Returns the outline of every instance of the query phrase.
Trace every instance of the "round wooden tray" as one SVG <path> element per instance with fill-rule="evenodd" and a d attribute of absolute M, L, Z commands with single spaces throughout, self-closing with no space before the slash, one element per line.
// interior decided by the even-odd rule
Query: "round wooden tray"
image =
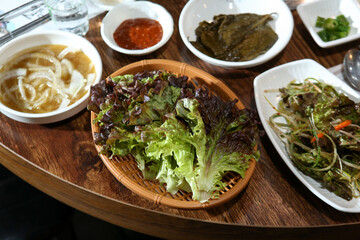
<path fill-rule="evenodd" d="M 161 204 L 176 208 L 191 209 L 207 208 L 217 206 L 226 202 L 232 199 L 242 191 L 247 185 L 254 171 L 256 163 L 255 159 L 251 159 L 249 167 L 246 172 L 244 180 L 239 174 L 231 172 L 226 175 L 223 179 L 227 184 L 224 190 L 220 192 L 219 198 L 215 199 L 211 199 L 207 202 L 202 204 L 198 201 L 192 201 L 191 194 L 180 190 L 174 195 L 167 192 L 164 186 L 155 181 L 145 180 L 140 170 L 138 169 L 136 161 L 131 155 L 124 157 L 116 157 L 110 160 L 107 156 L 100 154 L 102 160 L 114 177 L 132 191 L 141 196 L 152 201 L 157 204 Z M 211 75 L 201 70 L 184 63 L 168 60 L 156 60 L 144 60 L 127 65 L 114 72 L 111 76 L 115 76 L 127 74 L 135 74 L 147 70 L 164 70 L 175 74 L 188 76 L 191 81 L 198 87 L 206 87 L 214 94 L 227 101 L 231 101 L 237 98 L 235 94 L 223 83 L 219 80 Z M 98 131 L 98 126 L 92 122 L 96 115 L 92 111 L 91 118 L 92 134 Z M 239 109 L 245 108 L 239 100 L 236 105 Z M 99 153 L 101 146 L 95 145 Z"/>

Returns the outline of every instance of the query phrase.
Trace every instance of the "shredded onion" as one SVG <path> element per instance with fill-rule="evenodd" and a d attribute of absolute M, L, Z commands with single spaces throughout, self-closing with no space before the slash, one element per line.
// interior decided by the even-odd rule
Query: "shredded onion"
<path fill-rule="evenodd" d="M 93 84 L 96 77 L 96 74 L 92 73 L 90 73 L 89 75 L 88 73 L 87 80 L 87 87 Z"/>
<path fill-rule="evenodd" d="M 77 70 L 73 70 L 71 78 L 71 81 L 68 89 L 68 93 L 73 96 L 76 96 L 77 94 L 81 89 L 84 85 L 84 78 L 82 74 L 78 71 Z"/>
<path fill-rule="evenodd" d="M 23 100 L 27 101 L 29 99 L 27 99 L 23 83 L 23 77 L 18 77 L 18 84 L 20 93 Z"/>
<path fill-rule="evenodd" d="M 20 76 L 25 76 L 27 74 L 27 70 L 24 68 L 17 68 L 19 69 L 14 69 L 9 71 L 0 73 L 0 81 L 1 83 L 8 79 Z"/>
<path fill-rule="evenodd" d="M 48 54 L 52 56 L 55 56 L 55 53 L 51 50 L 47 48 L 43 48 L 42 50 L 41 48 L 41 53 Z"/>
<path fill-rule="evenodd" d="M 60 109 L 64 108 L 69 105 L 70 101 L 68 98 L 62 98 L 62 101 L 59 107 L 57 108 Z"/>
<path fill-rule="evenodd" d="M 7 96 L 12 100 L 10 101 L 17 102 L 18 102 L 16 98 L 15 100 L 14 94 L 12 92 L 16 91 L 18 90 L 18 86 L 17 85 L 13 87 L 9 89 L 10 88 L 4 87 L 4 95 L 1 97 L 5 97 Z M 8 99 L 5 100 L 9 101 Z"/>
<path fill-rule="evenodd" d="M 49 97 L 49 92 L 52 90 L 49 88 L 47 89 L 46 89 L 44 93 L 39 99 L 34 102 L 31 108 L 32 108 L 32 109 L 37 107 L 41 105 L 46 102 L 48 97 Z"/>
<path fill-rule="evenodd" d="M 65 58 L 61 60 L 62 71 L 62 75 L 60 76 L 65 77 L 67 76 L 72 74 L 70 73 L 72 73 L 74 68 L 72 62 Z"/>
<path fill-rule="evenodd" d="M 78 49 L 73 47 L 68 47 L 66 48 L 59 53 L 58 57 L 59 59 L 63 59 L 68 53 L 75 53 L 81 50 Z"/>
<path fill-rule="evenodd" d="M 47 71 L 39 71 L 31 73 L 28 78 L 32 81 L 32 80 L 37 79 L 46 79 L 54 83 L 56 83 L 56 78 L 54 72 L 50 69 L 45 70 Z"/>
<path fill-rule="evenodd" d="M 26 65 L 27 66 L 29 71 L 40 71 L 46 69 L 46 70 L 50 68 L 53 71 L 55 71 L 55 66 L 44 66 L 42 65 L 29 62 L 27 62 Z"/>
<path fill-rule="evenodd" d="M 29 101 L 31 102 L 35 100 L 36 96 L 36 92 L 35 88 L 31 85 L 29 84 L 24 84 L 24 86 L 28 91 L 30 94 L 30 96 Z"/>
<path fill-rule="evenodd" d="M 30 53 L 21 56 L 16 59 L 15 60 L 12 65 L 14 65 L 25 59 L 29 58 L 42 59 L 46 60 L 52 63 L 54 63 L 53 64 L 55 68 L 55 74 L 57 78 L 60 78 L 61 76 L 61 65 L 59 60 L 53 56 L 41 53 Z"/>

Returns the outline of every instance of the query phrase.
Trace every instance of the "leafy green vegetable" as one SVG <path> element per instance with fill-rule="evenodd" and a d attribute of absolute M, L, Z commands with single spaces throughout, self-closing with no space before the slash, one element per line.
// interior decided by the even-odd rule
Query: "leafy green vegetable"
<path fill-rule="evenodd" d="M 349 200 L 355 197 L 359 197 L 360 185 L 360 103 L 355 103 L 346 96 L 337 92 L 333 87 L 317 80 L 308 78 L 302 83 L 290 82 L 286 88 L 279 89 L 281 95 L 281 99 L 277 113 L 270 117 L 270 123 L 273 128 L 280 138 L 284 140 L 288 152 L 291 159 L 299 170 L 320 182 L 322 186 L 333 192 L 344 199 Z M 285 119 L 286 123 L 280 121 L 276 121 L 278 118 Z"/>
<path fill-rule="evenodd" d="M 196 41 L 191 42 L 198 50 L 211 57 L 222 60 L 229 61 L 246 61 L 251 60 L 262 54 L 266 53 L 275 43 L 278 39 L 278 36 L 268 23 L 272 20 L 271 14 L 261 15 L 250 13 L 245 13 L 241 14 L 231 14 L 227 15 L 223 14 L 217 15 L 213 17 L 213 21 L 209 22 L 206 21 L 200 22 L 195 31 L 197 37 Z"/>
<path fill-rule="evenodd" d="M 259 159 L 259 153 L 254 148 L 256 144 L 258 130 L 254 112 L 246 109 L 239 110 L 235 106 L 236 101 L 227 102 L 201 88 L 196 90 L 184 75 L 179 77 L 163 71 L 154 71 L 129 75 L 119 76 L 102 81 L 91 89 L 91 99 L 87 108 L 97 113 L 97 117 L 94 121 L 99 125 L 99 132 L 94 134 L 96 143 L 102 146 L 101 153 L 105 154 L 111 158 L 115 156 L 124 156 L 131 153 L 136 159 L 139 167 L 146 179 L 155 179 L 162 183 L 166 184 L 167 191 L 173 194 L 180 190 L 192 192 L 194 200 L 205 202 L 212 197 L 216 197 L 226 184 L 221 180 L 225 174 L 230 171 L 238 173 L 244 178 L 251 158 Z"/>
<path fill-rule="evenodd" d="M 319 37 L 324 41 L 326 42 L 338 39 L 343 38 L 349 35 L 350 31 L 349 21 L 347 19 L 344 15 L 340 15 L 335 18 L 327 18 L 319 17 L 318 15 L 315 25 L 318 28 L 322 28 L 322 30 L 318 32 Z"/>

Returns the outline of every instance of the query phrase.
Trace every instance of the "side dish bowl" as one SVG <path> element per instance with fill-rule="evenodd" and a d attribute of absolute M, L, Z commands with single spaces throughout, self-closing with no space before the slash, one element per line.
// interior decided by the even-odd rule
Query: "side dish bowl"
<path fill-rule="evenodd" d="M 340 45 L 360 38 L 360 3 L 356 0 L 320 0 L 301 4 L 297 6 L 297 11 L 305 26 L 314 40 L 320 47 L 324 48 L 328 48 Z M 334 18 L 339 15 L 344 15 L 350 22 L 350 27 L 351 27 L 349 35 L 346 37 L 331 41 L 327 42 L 323 41 L 319 36 L 319 35 L 316 33 L 322 29 L 315 27 L 316 21 L 318 16 L 325 18 Z"/>
<path fill-rule="evenodd" d="M 247 1 L 239 0 L 229 1 L 207 0 L 200 0 L 198 1 L 189 1 L 182 10 L 179 20 L 179 31 L 182 39 L 187 48 L 195 55 L 204 61 L 214 65 L 226 68 L 244 68 L 257 66 L 270 60 L 282 51 L 288 43 L 292 35 L 294 24 L 293 18 L 291 12 L 283 0 L 274 0 L 270 1 L 266 0 L 257 0 Z M 196 39 L 195 30 L 201 21 L 212 21 L 215 15 L 224 14 L 239 14 L 242 13 L 253 13 L 261 15 L 268 14 L 272 14 L 273 20 L 269 22 L 270 25 L 279 37 L 275 44 L 265 53 L 251 60 L 247 61 L 236 62 L 219 60 L 208 56 L 201 52 L 192 45 L 190 41 L 195 41 Z"/>
<path fill-rule="evenodd" d="M 100 154 L 101 159 L 112 174 L 123 184 L 128 188 L 137 194 L 157 204 L 169 206 L 177 208 L 192 209 L 207 208 L 217 206 L 226 202 L 232 199 L 240 193 L 247 185 L 254 171 L 256 163 L 255 159 L 250 159 L 249 168 L 246 170 L 244 179 L 238 174 L 230 172 L 222 178 L 226 184 L 226 187 L 219 194 L 219 198 L 211 199 L 207 202 L 203 204 L 192 199 L 190 194 L 181 190 L 174 194 L 167 192 L 165 186 L 161 185 L 157 181 L 145 180 L 142 176 L 142 172 L 137 166 L 136 160 L 130 155 L 123 157 L 116 156 L 111 159 L 104 155 Z M 135 74 L 147 70 L 149 71 L 161 69 L 165 71 L 180 75 L 188 76 L 190 81 L 193 81 L 196 87 L 207 87 L 213 93 L 227 101 L 237 99 L 236 95 L 223 83 L 219 80 L 211 75 L 201 70 L 184 63 L 168 60 L 144 60 L 142 61 L 130 64 L 118 70 L 111 75 L 113 77 L 126 74 Z M 91 116 L 91 122 L 93 137 L 95 132 L 99 132 L 98 125 L 92 121 L 96 118 L 96 114 L 92 111 Z M 239 100 L 235 106 L 240 109 L 245 108 Z M 102 146 L 95 145 L 96 149 L 100 152 Z"/>
<path fill-rule="evenodd" d="M 173 31 L 173 25 L 174 25 L 172 17 L 167 10 L 163 7 L 157 4 L 147 1 L 126 1 L 117 5 L 107 13 L 102 22 L 101 27 L 101 35 L 103 39 L 108 46 L 114 50 L 124 54 L 133 55 L 145 55 L 150 53 L 160 48 L 169 40 L 172 35 Z M 133 19 L 135 18 L 147 18 L 155 20 L 159 22 L 162 27 L 163 31 L 163 35 L 161 40 L 156 44 L 150 47 L 143 49 L 135 50 L 131 50 L 120 47 L 114 40 L 113 35 L 118 26 L 124 21 L 128 19 Z"/>
<path fill-rule="evenodd" d="M 95 47 L 90 42 L 84 38 L 68 32 L 60 31 L 46 31 L 48 32 L 31 33 L 21 36 L 11 41 L 0 48 L 0 66 L 8 61 L 11 57 L 19 52 L 19 51 L 37 46 L 51 44 L 57 44 L 64 45 L 78 49 L 81 49 L 92 61 L 95 67 L 96 76 L 93 83 L 97 83 L 100 81 L 102 73 L 102 62 L 99 54 Z M 88 90 L 85 95 L 71 105 L 57 110 L 45 113 L 27 113 L 14 110 L 6 106 L 0 102 L 0 111 L 5 115 L 15 120 L 26 123 L 39 124 L 44 124 L 51 123 L 63 120 L 72 116 L 84 109 L 86 106 L 90 91 Z"/>
<path fill-rule="evenodd" d="M 313 60 L 307 59 L 303 59 L 278 66 L 263 73 L 256 77 L 254 81 L 254 90 L 257 109 L 263 126 L 269 138 L 277 151 L 285 163 L 297 178 L 315 195 L 320 199 L 337 210 L 345 212 L 360 212 L 360 198 L 353 198 L 352 200 L 348 201 L 323 188 L 320 183 L 298 170 L 289 157 L 285 145 L 273 130 L 269 123 L 269 117 L 277 112 L 273 107 L 273 106 L 277 107 L 281 98 L 279 92 L 273 91 L 287 86 L 290 81 L 302 82 L 309 77 L 317 79 L 333 86 L 338 91 L 344 94 L 354 101 L 358 101 L 360 94 L 356 91 L 343 82 L 345 81 L 338 78 L 331 72 L 318 63 Z"/>
<path fill-rule="evenodd" d="M 109 11 L 117 5 L 120 3 L 118 2 L 127 1 L 136 1 L 134 0 L 124 0 L 120 1 L 116 0 L 90 0 L 90 2 L 91 2 L 95 5 L 102 9 L 107 10 L 105 11 Z"/>

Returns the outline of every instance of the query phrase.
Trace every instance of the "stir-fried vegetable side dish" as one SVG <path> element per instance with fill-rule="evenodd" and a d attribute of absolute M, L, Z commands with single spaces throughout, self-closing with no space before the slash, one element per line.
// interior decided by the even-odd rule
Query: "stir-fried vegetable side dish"
<path fill-rule="evenodd" d="M 234 171 L 244 177 L 251 158 L 258 159 L 259 152 L 254 149 L 257 138 L 257 122 L 252 111 L 245 109 L 240 110 L 235 107 L 236 101 L 227 102 L 201 88 L 196 90 L 185 75 L 178 77 L 163 71 L 146 71 L 133 75 L 126 75 L 114 77 L 110 77 L 91 88 L 91 98 L 87 108 L 97 114 L 95 121 L 99 126 L 99 132 L 95 133 L 95 143 L 102 146 L 101 153 L 111 157 L 131 154 L 136 158 L 139 168 L 146 179 L 156 179 L 161 183 L 166 183 L 167 191 L 174 194 L 180 189 L 192 193 L 193 199 L 204 203 L 210 198 L 215 197 L 224 186 L 222 178 L 228 171 Z"/>
<path fill-rule="evenodd" d="M 359 196 L 360 184 L 360 104 L 354 102 L 342 93 L 338 93 L 332 86 L 314 79 L 308 78 L 302 83 L 290 82 L 287 87 L 279 89 L 281 96 L 277 113 L 271 116 L 269 120 L 271 125 L 279 137 L 284 140 L 289 156 L 298 169 L 321 183 L 323 187 L 343 198 L 349 200 Z"/>

